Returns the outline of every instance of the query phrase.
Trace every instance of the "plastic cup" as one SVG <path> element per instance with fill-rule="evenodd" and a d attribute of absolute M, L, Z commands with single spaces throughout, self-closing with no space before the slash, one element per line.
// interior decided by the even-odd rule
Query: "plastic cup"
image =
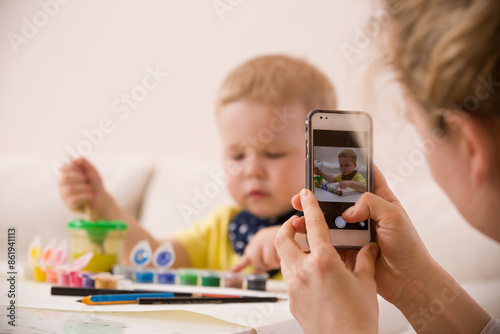
<path fill-rule="evenodd" d="M 135 275 L 136 271 L 134 267 L 130 266 L 115 264 L 113 267 L 112 271 L 113 275 L 122 276 L 126 279 L 133 280 Z"/>
<path fill-rule="evenodd" d="M 179 269 L 178 272 L 179 279 L 179 283 L 182 285 L 197 285 L 198 283 L 198 271 L 191 269 Z"/>
<path fill-rule="evenodd" d="M 203 271 L 201 277 L 201 285 L 204 286 L 219 287 L 220 285 L 221 277 L 220 279 L 221 274 L 215 271 Z"/>
<path fill-rule="evenodd" d="M 155 270 L 151 269 L 140 269 L 142 270 L 137 270 L 135 274 L 135 282 L 138 283 L 153 283 L 156 272 Z"/>
<path fill-rule="evenodd" d="M 314 176 L 314 186 L 318 188 L 319 188 L 322 182 L 323 178 L 324 177 L 318 176 Z"/>
<path fill-rule="evenodd" d="M 82 287 L 90 288 L 94 288 L 95 286 L 95 282 L 94 275 L 89 273 L 82 273 L 82 277 L 81 275 L 82 281 Z"/>
<path fill-rule="evenodd" d="M 174 270 L 168 270 L 166 271 L 157 273 L 157 283 L 160 284 L 175 284 L 176 282 L 176 271 Z"/>
<path fill-rule="evenodd" d="M 244 274 L 243 274 L 239 272 L 225 272 L 224 275 L 224 287 L 237 288 L 241 289 L 243 286 L 243 282 Z"/>
<path fill-rule="evenodd" d="M 268 277 L 269 279 L 269 274 L 265 273 L 261 274 L 253 274 L 247 275 L 247 289 L 252 290 L 256 290 L 265 291 L 266 289 L 266 284 Z"/>
<path fill-rule="evenodd" d="M 83 270 L 93 272 L 108 272 L 112 270 L 113 265 L 119 262 L 121 255 L 123 246 L 123 242 L 128 225 L 124 222 L 120 221 L 99 221 L 93 222 L 82 220 L 74 220 L 69 222 L 67 226 L 70 231 L 71 239 L 71 257 L 73 260 L 86 253 L 93 252 L 94 256 L 88 264 Z"/>

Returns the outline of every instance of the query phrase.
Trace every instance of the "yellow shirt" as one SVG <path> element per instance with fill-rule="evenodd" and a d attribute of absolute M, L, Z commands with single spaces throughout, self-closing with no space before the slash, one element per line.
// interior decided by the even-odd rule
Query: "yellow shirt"
<path fill-rule="evenodd" d="M 174 236 L 182 245 L 186 251 L 191 262 L 191 266 L 195 268 L 202 268 L 227 271 L 239 262 L 241 257 L 234 250 L 228 235 L 228 228 L 229 224 L 235 215 L 242 210 L 238 208 L 229 206 L 224 206 L 216 209 L 208 219 L 200 221 L 191 227 L 178 233 Z M 254 268 L 250 266 L 244 269 L 244 273 L 254 273 Z M 281 273 L 273 276 L 273 278 L 282 278 Z"/>
<path fill-rule="evenodd" d="M 356 173 L 352 180 L 353 181 L 361 182 L 362 183 L 366 183 L 366 182 L 362 175 L 358 172 L 359 173 Z M 337 182 L 341 182 L 342 180 L 342 173 L 339 174 L 335 176 Z"/>

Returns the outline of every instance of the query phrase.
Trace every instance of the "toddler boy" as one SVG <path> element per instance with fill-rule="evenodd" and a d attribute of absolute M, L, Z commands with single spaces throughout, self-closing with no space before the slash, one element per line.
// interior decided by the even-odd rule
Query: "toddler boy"
<path fill-rule="evenodd" d="M 364 178 L 356 169 L 357 165 L 357 154 L 353 150 L 349 149 L 345 149 L 340 152 L 338 156 L 339 166 L 341 173 L 334 175 L 330 175 L 324 172 L 318 167 L 314 167 L 314 173 L 323 177 L 328 183 L 339 182 L 338 188 L 343 189 L 349 187 L 361 193 L 366 192 L 367 190 L 366 180 Z"/>
<path fill-rule="evenodd" d="M 304 123 L 307 113 L 314 109 L 335 108 L 335 95 L 331 83 L 320 71 L 303 60 L 283 55 L 270 55 L 255 58 L 234 69 L 224 81 L 219 91 L 216 106 L 216 116 L 223 147 L 223 156 L 228 188 L 236 204 L 215 209 L 210 217 L 175 235 L 168 240 L 172 242 L 176 255 L 175 267 L 189 267 L 239 271 L 251 264 L 256 273 L 279 268 L 280 260 L 274 246 L 274 240 L 280 225 L 296 212 L 291 205 L 291 198 L 304 187 Z M 89 208 L 90 219 L 121 219 L 129 223 L 124 250 L 126 255 L 139 240 L 148 239 L 154 249 L 161 243 L 142 227 L 138 221 L 124 212 L 105 189 L 97 171 L 87 160 L 81 158 L 63 168 L 59 185 L 62 198 L 67 206 L 76 211 L 82 211 L 85 206 Z"/>

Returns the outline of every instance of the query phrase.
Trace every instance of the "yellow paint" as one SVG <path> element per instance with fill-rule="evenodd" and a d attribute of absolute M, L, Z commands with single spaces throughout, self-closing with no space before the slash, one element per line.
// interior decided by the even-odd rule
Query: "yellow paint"
<path fill-rule="evenodd" d="M 117 261 L 117 254 L 95 254 L 87 266 L 82 271 L 97 272 L 102 272 L 111 271 L 112 267 Z M 72 253 L 72 258 L 73 260 L 86 253 Z"/>
<path fill-rule="evenodd" d="M 36 266 L 34 269 L 34 277 L 36 281 L 43 282 L 45 281 L 45 271 L 40 267 L 42 266 Z"/>

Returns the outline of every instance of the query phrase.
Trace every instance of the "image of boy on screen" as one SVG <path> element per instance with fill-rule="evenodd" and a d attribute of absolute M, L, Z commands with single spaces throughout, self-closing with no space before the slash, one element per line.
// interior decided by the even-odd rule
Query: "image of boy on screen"
<path fill-rule="evenodd" d="M 333 183 L 338 182 L 338 188 L 342 190 L 347 188 L 351 188 L 355 190 L 360 193 L 363 193 L 367 191 L 367 186 L 365 178 L 356 170 L 357 164 L 357 154 L 351 149 L 344 149 L 339 153 L 338 158 L 339 166 L 341 173 L 336 175 L 332 175 L 325 173 L 322 169 L 318 167 L 314 167 L 314 173 L 321 176 L 325 181 L 329 183 Z"/>

